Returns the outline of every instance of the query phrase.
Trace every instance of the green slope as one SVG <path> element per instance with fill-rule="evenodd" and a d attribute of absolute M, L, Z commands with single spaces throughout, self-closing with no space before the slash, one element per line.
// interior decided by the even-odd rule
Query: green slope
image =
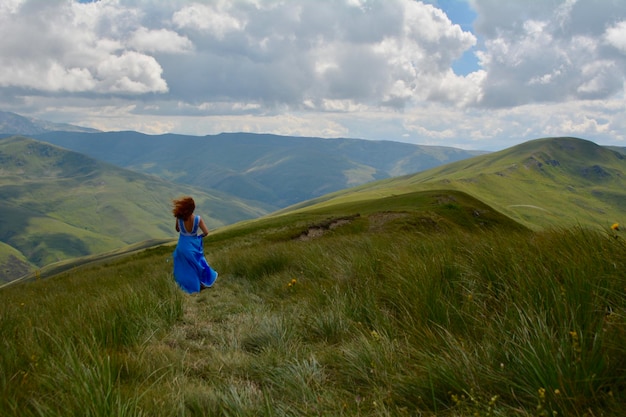
<path fill-rule="evenodd" d="M 107 251 L 145 240 L 172 237 L 174 220 L 171 215 L 171 200 L 181 195 L 193 195 L 197 203 L 198 211 L 212 228 L 265 214 L 263 207 L 249 205 L 245 201 L 217 192 L 210 194 L 193 187 L 173 184 L 156 177 L 125 170 L 64 149 L 23 137 L 12 137 L 0 141 L 0 241 L 8 245 L 0 248 L 1 258 L 6 259 L 15 251 L 21 255 L 16 259 L 27 260 L 31 268 L 44 266 L 60 260 Z M 13 262 L 1 279 L 7 280 L 18 277 L 24 270 Z"/>
<path fill-rule="evenodd" d="M 21 252 L 9 245 L 2 242 L 0 242 L 0 284 L 11 281 L 15 278 L 29 273 L 32 267 L 30 263 Z"/>
<path fill-rule="evenodd" d="M 626 159 L 622 154 L 585 140 L 574 138 L 547 138 L 535 140 L 497 152 L 452 163 L 411 175 L 376 182 L 336 193 L 292 207 L 287 210 L 296 210 L 313 204 L 323 206 L 349 201 L 359 201 L 423 190 L 446 189 L 463 191 L 485 202 L 495 209 L 526 226 L 535 229 L 550 227 L 570 227 L 577 224 L 593 227 L 606 227 L 623 220 L 623 209 L 626 205 Z"/>

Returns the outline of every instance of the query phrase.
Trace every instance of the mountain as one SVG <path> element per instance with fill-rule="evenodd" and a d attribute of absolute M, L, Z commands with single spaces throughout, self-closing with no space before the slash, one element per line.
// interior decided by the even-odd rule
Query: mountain
<path fill-rule="evenodd" d="M 293 209 L 314 205 L 324 206 L 344 201 L 369 200 L 373 195 L 382 197 L 424 190 L 458 190 L 469 194 L 516 221 L 533 229 L 569 227 L 578 225 L 608 228 L 613 222 L 625 222 L 624 211 L 626 204 L 626 156 L 613 150 L 579 138 L 560 137 L 533 140 L 504 150 L 448 164 L 418 173 L 372 183 L 335 193 L 291 207 Z"/>
<path fill-rule="evenodd" d="M 0 280 L 13 280 L 28 271 L 57 261 L 111 250 L 142 241 L 154 239 L 175 238 L 174 220 L 171 214 L 171 200 L 183 194 L 194 196 L 198 207 L 197 211 L 204 217 L 209 227 L 213 228 L 266 214 L 269 210 L 217 191 L 211 192 L 166 181 L 158 177 L 126 170 L 81 154 L 28 138 L 16 136 L 0 140 L 0 243 Z"/>
<path fill-rule="evenodd" d="M 49 122 L 29 117 L 22 116 L 15 113 L 0 111 L 0 133 L 12 135 L 34 135 L 52 131 L 64 131 L 90 133 L 99 132 L 96 129 L 86 128 L 69 124 Z"/>
<path fill-rule="evenodd" d="M 610 149 L 619 153 L 626 155 L 626 147 L 610 146 L 606 146 L 607 149 Z"/>
<path fill-rule="evenodd" d="M 375 141 L 355 139 L 326 139 L 310 137 L 289 137 L 265 134 L 229 133 L 202 137 L 170 134 L 162 135 L 147 135 L 135 132 L 105 132 L 88 134 L 75 132 L 49 132 L 34 136 L 40 140 L 73 150 L 122 167 L 159 176 L 165 179 L 208 189 L 216 189 L 238 197 L 257 201 L 261 204 L 271 205 L 277 209 L 339 190 L 377 180 L 420 171 L 451 162 L 485 153 L 447 147 L 425 146 L 388 141 Z"/>

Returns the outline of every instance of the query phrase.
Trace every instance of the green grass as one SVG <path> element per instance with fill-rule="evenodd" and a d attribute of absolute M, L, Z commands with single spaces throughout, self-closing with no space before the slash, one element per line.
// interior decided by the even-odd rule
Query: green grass
<path fill-rule="evenodd" d="M 580 228 L 529 231 L 461 194 L 435 192 L 321 209 L 311 212 L 271 217 L 226 228 L 205 238 L 206 257 L 221 275 L 213 288 L 189 297 L 177 289 L 171 279 L 171 245 L 97 264 L 81 266 L 54 277 L 0 289 L 1 334 L 0 415 L 181 416 L 411 416 L 620 416 L 626 404 L 626 276 L 626 243 L 621 233 Z M 322 235 L 304 240 L 298 237 L 309 228 L 322 228 Z"/>
<path fill-rule="evenodd" d="M 163 268 L 166 259 L 164 254 L 159 255 L 160 262 L 155 263 L 153 250 L 109 264 L 69 272 L 63 275 L 26 284 L 15 285 L 2 290 L 0 328 L 3 335 L 0 360 L 1 415 L 138 415 L 131 411 L 143 392 L 170 371 L 171 366 L 163 362 L 153 367 L 143 351 L 152 339 L 163 336 L 165 330 L 181 316 L 183 298 Z M 139 367 L 132 365 L 141 362 Z"/>

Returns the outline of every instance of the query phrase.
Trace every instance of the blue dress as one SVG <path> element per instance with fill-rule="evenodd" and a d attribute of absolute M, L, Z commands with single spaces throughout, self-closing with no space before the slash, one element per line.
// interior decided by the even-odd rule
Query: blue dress
<path fill-rule="evenodd" d="M 200 216 L 195 215 L 193 227 L 191 232 L 186 232 L 183 219 L 178 219 L 179 233 L 179 237 L 177 245 L 173 255 L 174 269 L 174 278 L 181 289 L 188 293 L 194 293 L 199 292 L 202 288 L 211 287 L 217 278 L 218 273 L 211 268 L 207 262 L 204 253 L 202 236 L 197 235 L 198 225 L 200 220 Z"/>

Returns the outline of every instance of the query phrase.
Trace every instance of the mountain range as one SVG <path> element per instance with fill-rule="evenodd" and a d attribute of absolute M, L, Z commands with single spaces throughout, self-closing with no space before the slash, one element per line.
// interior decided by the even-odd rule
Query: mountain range
<path fill-rule="evenodd" d="M 23 116 L 15 113 L 10 112 L 0 111 L 0 133 L 8 134 L 27 135 L 34 135 L 52 131 L 59 131 L 82 132 L 91 133 L 98 132 L 98 129 L 87 128 L 70 124 L 60 123 L 55 123 L 30 117 Z"/>
<path fill-rule="evenodd" d="M 5 138 L 0 141 L 0 280 L 8 281 L 56 261 L 94 254 L 153 239 L 173 239 L 170 199 L 183 194 L 193 195 L 198 203 L 198 210 L 213 228 L 267 215 L 275 215 L 314 205 L 320 206 L 431 190 L 458 190 L 477 198 L 525 227 L 536 229 L 577 225 L 603 227 L 620 221 L 626 202 L 625 185 L 626 171 L 625 148 L 604 147 L 579 138 L 547 138 L 530 141 L 498 152 L 491 153 L 381 141 L 287 137 L 272 135 L 233 133 L 201 137 L 171 134 L 155 136 L 132 132 L 63 131 L 60 124 L 40 133 L 16 136 L 20 128 L 33 129 L 32 119 L 18 119 L 22 124 L 1 130 Z M 35 124 L 45 130 L 46 123 Z"/>
<path fill-rule="evenodd" d="M 255 201 L 278 209 L 339 190 L 377 180 L 420 171 L 484 153 L 445 147 L 415 145 L 389 141 L 374 141 L 342 138 L 328 139 L 309 137 L 289 137 L 265 134 L 227 133 L 202 137 L 170 134 L 162 135 L 147 135 L 135 132 L 106 132 L 94 133 L 72 132 L 50 132 L 32 136 L 37 139 L 79 152 L 110 163 L 136 171 L 156 175 L 165 179 L 206 189 L 218 190 L 237 197 Z"/>

